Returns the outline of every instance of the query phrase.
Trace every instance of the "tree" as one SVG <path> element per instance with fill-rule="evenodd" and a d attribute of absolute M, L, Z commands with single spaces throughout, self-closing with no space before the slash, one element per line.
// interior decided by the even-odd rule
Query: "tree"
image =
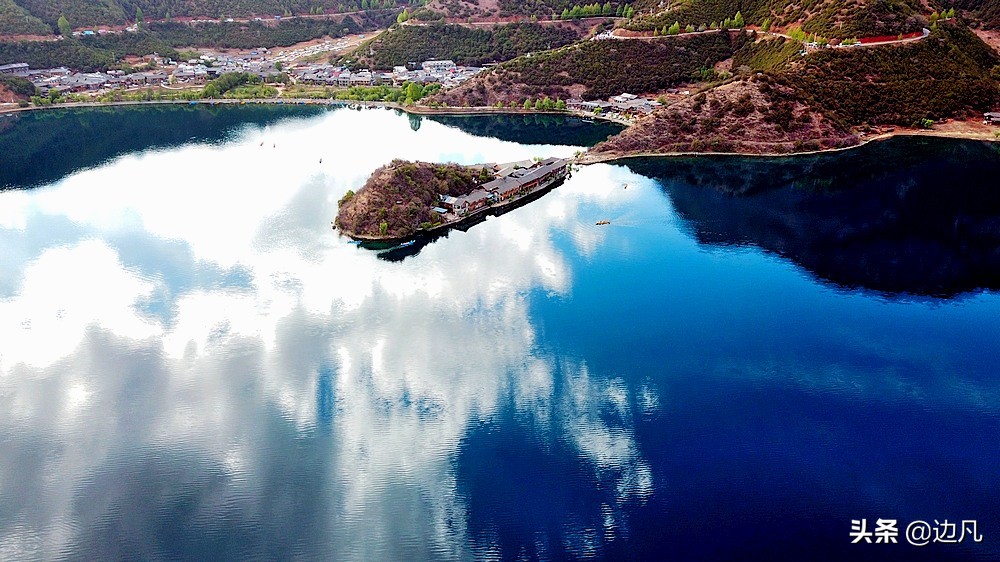
<path fill-rule="evenodd" d="M 142 29 L 144 26 L 144 16 L 141 7 L 136 6 L 135 21 L 138 28 Z"/>
<path fill-rule="evenodd" d="M 416 83 L 411 83 L 407 84 L 406 91 L 406 97 L 411 100 L 415 102 L 420 100 L 423 96 L 423 87 Z"/>
<path fill-rule="evenodd" d="M 57 21 L 57 25 L 61 35 L 64 37 L 68 38 L 72 36 L 72 28 L 69 22 L 65 16 L 61 15 Z"/>
<path fill-rule="evenodd" d="M 691 33 L 695 31 L 695 26 L 694 28 L 693 24 L 688 24 L 685 28 L 685 32 L 687 33 Z"/>
<path fill-rule="evenodd" d="M 603 5 L 602 10 L 602 15 L 609 15 L 613 13 L 613 9 L 610 0 Z"/>
<path fill-rule="evenodd" d="M 528 110 L 532 108 L 532 104 L 530 99 L 525 99 L 524 103 L 523 104 L 523 109 Z"/>
<path fill-rule="evenodd" d="M 408 9 L 404 8 L 403 12 L 400 13 L 397 17 L 397 23 L 402 23 L 408 20 L 410 16 Z"/>
<path fill-rule="evenodd" d="M 954 7 L 950 8 L 949 8 L 947 12 L 945 17 L 948 19 L 951 19 L 955 17 L 956 13 Z"/>
<path fill-rule="evenodd" d="M 680 26 L 679 21 L 674 21 L 676 22 L 667 29 L 667 34 L 672 35 L 676 35 L 680 33 Z"/>
<path fill-rule="evenodd" d="M 766 17 L 761 26 L 761 30 L 765 32 L 769 31 L 771 27 L 771 19 Z"/>
<path fill-rule="evenodd" d="M 283 64 L 281 61 L 277 61 L 274 65 L 276 70 L 280 73 L 283 69 Z"/>
<path fill-rule="evenodd" d="M 733 25 L 738 28 L 742 28 L 745 27 L 745 23 L 743 15 L 738 10 L 733 20 Z"/>

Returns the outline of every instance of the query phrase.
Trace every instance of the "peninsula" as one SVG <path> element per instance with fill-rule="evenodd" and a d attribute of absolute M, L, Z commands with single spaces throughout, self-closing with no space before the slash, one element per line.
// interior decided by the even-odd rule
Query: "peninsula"
<path fill-rule="evenodd" d="M 371 242 L 405 242 L 418 236 L 440 234 L 451 228 L 469 225 L 491 214 L 501 214 L 539 197 L 562 182 L 568 176 L 570 159 L 548 158 L 500 164 L 481 164 L 466 166 L 397 160 L 376 170 L 357 192 L 350 191 L 341 199 L 335 225 L 342 233 L 356 240 Z"/>

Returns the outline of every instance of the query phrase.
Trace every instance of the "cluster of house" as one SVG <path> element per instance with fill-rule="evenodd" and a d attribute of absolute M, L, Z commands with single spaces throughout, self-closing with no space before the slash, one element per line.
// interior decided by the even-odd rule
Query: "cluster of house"
<path fill-rule="evenodd" d="M 379 85 L 399 85 L 407 82 L 426 83 L 440 83 L 446 87 L 451 87 L 471 78 L 483 70 L 483 68 L 458 66 L 452 60 L 434 60 L 422 62 L 419 67 L 412 70 L 404 66 L 395 66 L 391 72 L 363 70 L 353 72 L 345 67 L 326 64 L 315 64 L 299 66 L 288 71 L 295 81 L 301 83 L 343 87 Z"/>
<path fill-rule="evenodd" d="M 450 213 L 459 216 L 465 216 L 491 204 L 510 200 L 550 186 L 556 181 L 566 176 L 570 160 L 553 157 L 536 162 L 529 160 L 504 164 L 483 166 L 494 178 L 484 183 L 467 195 L 459 197 L 439 195 L 439 206 L 433 209 L 443 215 Z"/>
<path fill-rule="evenodd" d="M 580 99 L 572 99 L 566 101 L 568 109 L 623 118 L 651 113 L 663 104 L 655 100 L 641 97 L 628 93 L 624 93 L 604 100 L 585 101 Z"/>
<path fill-rule="evenodd" d="M 274 64 L 257 55 L 252 54 L 244 57 L 215 57 L 207 55 L 184 62 L 177 62 L 154 55 L 144 58 L 144 62 L 151 63 L 155 70 L 128 73 L 123 70 L 110 70 L 106 72 L 82 73 L 74 72 L 64 67 L 44 69 L 30 69 L 27 63 L 17 63 L 0 66 L 0 73 L 19 76 L 29 79 L 45 96 L 53 90 L 61 94 L 173 84 L 201 83 L 226 73 L 237 72 L 246 72 L 266 78 L 280 73 Z"/>

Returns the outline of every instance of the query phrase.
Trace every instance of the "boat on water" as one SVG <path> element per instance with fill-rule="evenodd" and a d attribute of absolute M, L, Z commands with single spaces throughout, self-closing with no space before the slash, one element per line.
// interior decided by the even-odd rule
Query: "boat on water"
<path fill-rule="evenodd" d="M 607 225 L 611 224 L 611 221 L 606 219 L 602 220 L 600 220 L 595 223 L 595 225 Z"/>

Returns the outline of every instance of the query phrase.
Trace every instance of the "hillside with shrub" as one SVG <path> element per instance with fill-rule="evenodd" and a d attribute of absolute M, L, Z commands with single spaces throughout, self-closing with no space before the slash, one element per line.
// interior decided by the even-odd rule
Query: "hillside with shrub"
<path fill-rule="evenodd" d="M 60 16 L 65 16 L 73 28 L 133 24 L 140 11 L 145 21 L 163 20 L 177 17 L 214 18 L 249 18 L 258 16 L 268 20 L 276 16 L 335 14 L 345 12 L 390 11 L 394 20 L 399 9 L 396 0 L 167 0 L 0 0 L 0 34 L 42 34 L 58 32 L 57 22 Z"/>
<path fill-rule="evenodd" d="M 995 29 L 1000 28 L 1000 0 L 943 0 L 942 5 L 949 8 L 954 8 L 961 11 L 964 15 L 981 23 L 983 29 Z"/>
<path fill-rule="evenodd" d="M 395 18 L 391 13 L 368 12 L 329 19 L 292 19 L 269 25 L 258 22 L 204 23 L 191 25 L 175 22 L 160 22 L 148 24 L 146 31 L 101 35 L 57 41 L 0 42 L 0 64 L 24 62 L 36 69 L 63 66 L 82 71 L 104 70 L 115 66 L 124 56 L 142 56 L 154 53 L 170 58 L 178 58 L 177 49 L 195 45 L 204 47 L 233 48 L 282 47 L 322 36 L 338 37 L 372 30 L 388 24 L 386 20 Z"/>
<path fill-rule="evenodd" d="M 527 98 L 543 98 L 565 100 L 570 98 L 599 99 L 625 92 L 640 93 L 655 92 L 689 81 L 703 70 L 712 69 L 715 64 L 729 58 L 747 39 L 744 34 L 708 33 L 653 41 L 591 41 L 512 60 L 452 90 L 435 97 L 433 101 L 453 106 L 479 106 L 520 103 Z"/>
<path fill-rule="evenodd" d="M 687 152 L 734 152 L 754 154 L 790 153 L 855 145 L 859 139 L 841 123 L 827 117 L 821 109 L 814 106 L 797 90 L 763 74 L 748 79 L 736 81 L 693 96 L 657 112 L 594 148 L 595 152 L 617 154 Z"/>
<path fill-rule="evenodd" d="M 481 65 L 486 63 L 505 61 L 530 52 L 537 52 L 564 46 L 577 40 L 585 33 L 580 27 L 567 23 L 544 25 L 528 23 L 515 23 L 486 28 L 473 28 L 457 25 L 442 24 L 401 26 L 382 34 L 367 45 L 367 49 L 359 49 L 360 55 L 355 61 L 358 66 L 382 69 L 428 60 L 450 59 L 461 65 Z"/>
<path fill-rule="evenodd" d="M 678 21 L 682 28 L 690 24 L 694 27 L 720 25 L 727 19 L 734 18 L 738 12 L 747 25 L 775 27 L 801 26 L 804 31 L 832 38 L 842 38 L 889 35 L 918 31 L 927 23 L 921 15 L 923 7 L 919 0 L 678 0 L 665 5 L 657 0 L 638 0 L 632 3 L 638 14 L 626 25 L 630 29 L 644 31 L 663 28 Z"/>
<path fill-rule="evenodd" d="M 909 126 L 923 119 L 934 120 L 955 117 L 970 117 L 995 108 L 1000 102 L 1000 91 L 997 81 L 1000 76 L 1000 56 L 967 28 L 951 24 L 939 24 L 937 29 L 925 40 L 896 46 L 877 48 L 822 50 L 805 58 L 805 64 L 784 75 L 783 79 L 813 98 L 815 103 L 851 125 L 867 123 L 888 123 Z"/>
<path fill-rule="evenodd" d="M 376 170 L 365 184 L 356 193 L 349 191 L 340 202 L 335 224 L 343 233 L 353 236 L 369 238 L 394 238 L 410 236 L 423 227 L 427 227 L 441 219 L 431 208 L 437 205 L 439 194 L 458 196 L 470 194 L 485 178 L 479 178 L 472 169 L 454 164 L 439 164 L 395 160 L 389 164 Z"/>
<path fill-rule="evenodd" d="M 356 33 L 361 33 L 389 26 L 395 21 L 396 16 L 394 11 L 380 10 L 321 19 L 288 19 L 277 22 L 229 22 L 189 24 L 177 22 L 154 22 L 147 25 L 148 29 L 166 43 L 174 47 L 195 46 L 222 48 L 233 48 L 282 47 L 326 36 L 335 38 Z"/>

